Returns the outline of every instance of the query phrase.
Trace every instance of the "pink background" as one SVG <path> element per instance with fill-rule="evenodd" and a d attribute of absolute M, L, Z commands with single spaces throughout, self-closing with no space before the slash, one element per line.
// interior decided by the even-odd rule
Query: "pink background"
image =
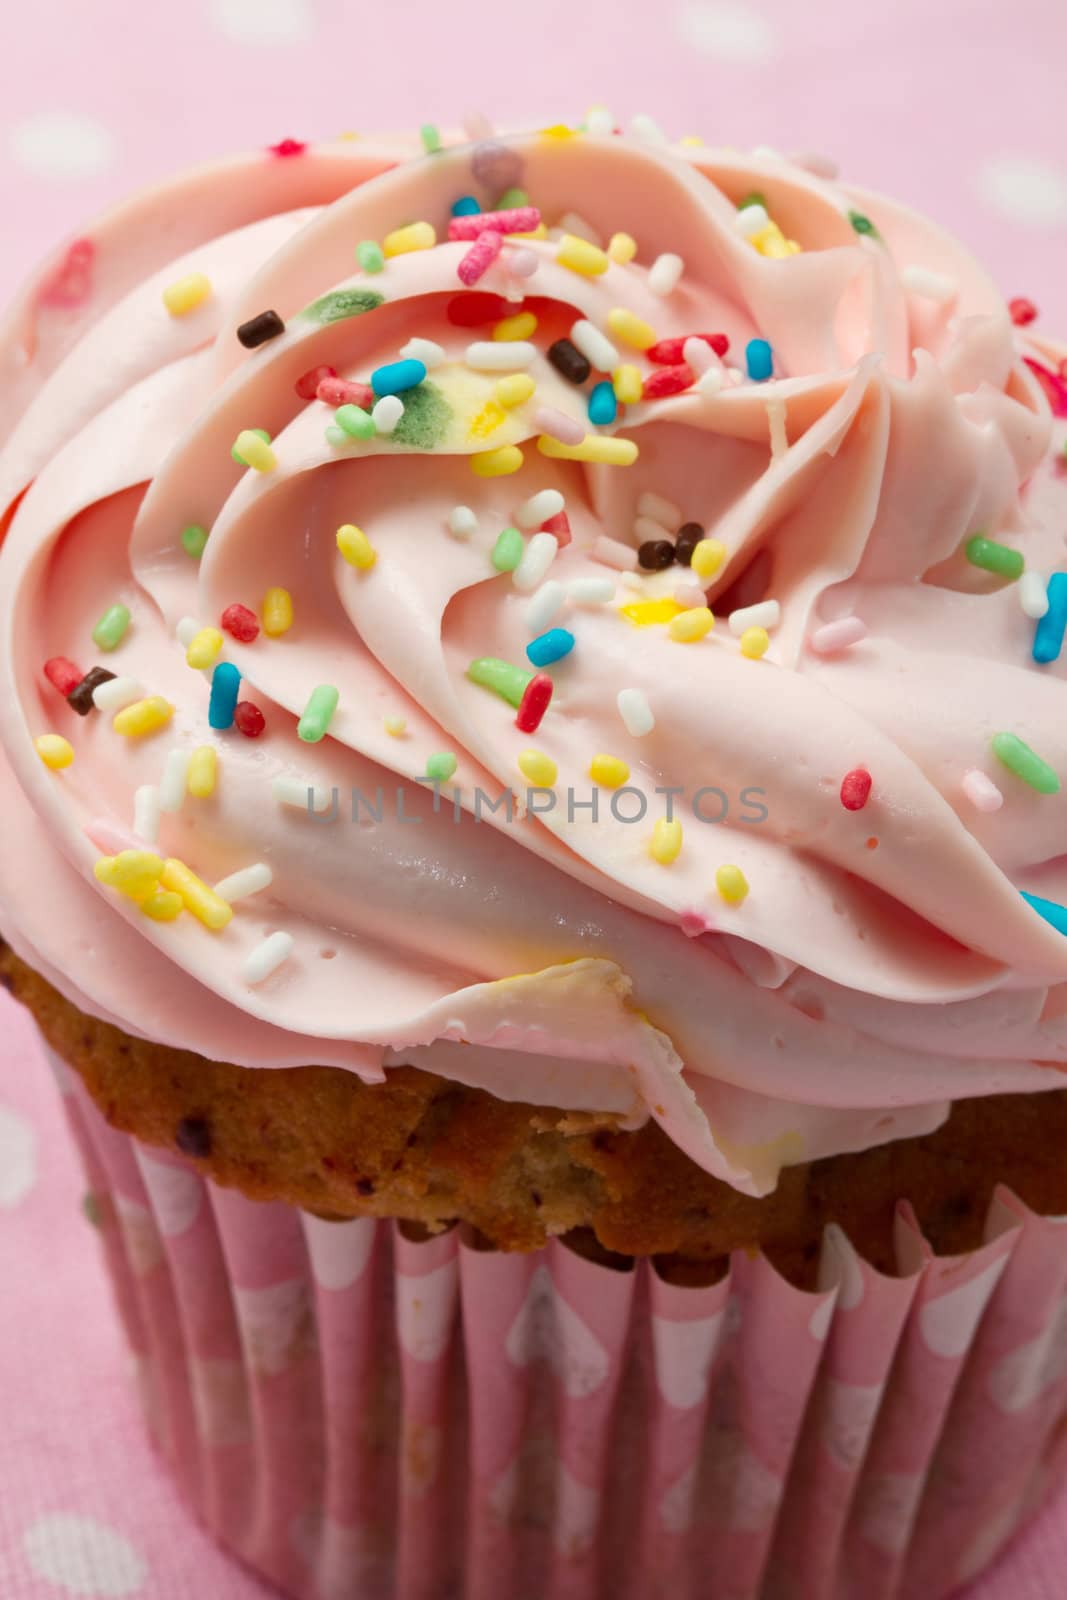
<path fill-rule="evenodd" d="M 836 157 L 851 178 L 903 197 L 959 233 L 988 261 L 1007 295 L 1031 295 L 1050 333 L 1067 333 L 1067 142 L 1063 133 L 1067 13 L 1051 0 L 1020 0 L 977 8 L 970 0 L 897 0 L 890 5 L 823 0 L 802 7 L 788 0 L 539 0 L 523 7 L 506 0 L 399 0 L 380 8 L 334 0 L 185 0 L 182 5 L 124 4 L 117 0 L 37 0 L 7 26 L 0 68 L 0 204 L 9 220 L 0 261 L 0 301 L 51 244 L 133 187 L 224 150 L 347 131 L 452 123 L 476 108 L 503 124 L 578 119 L 592 100 L 609 104 L 620 120 L 648 111 L 674 136 L 697 131 L 713 142 L 817 150 Z M 155 1600 L 251 1600 L 265 1591 L 229 1566 L 177 1511 L 140 1429 L 90 1226 L 78 1217 L 80 1183 L 52 1087 L 26 1024 L 5 1002 L 0 1009 L 0 1258 L 5 1272 L 0 1344 L 4 1425 L 0 1455 L 0 1598 L 149 1595 Z M 973 1600 L 1054 1600 L 1067 1562 L 1067 1500 L 1065 1496 L 972 1593 Z"/>

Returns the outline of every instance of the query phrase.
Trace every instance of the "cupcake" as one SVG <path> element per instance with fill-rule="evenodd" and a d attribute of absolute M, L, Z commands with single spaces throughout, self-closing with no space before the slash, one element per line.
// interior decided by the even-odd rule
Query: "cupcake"
<path fill-rule="evenodd" d="M 278 146 L 177 178 L 100 219 L 41 271 L 7 321 L 0 347 L 7 434 L 0 460 L 3 795 L 0 885 L 3 980 L 34 1014 L 64 1092 L 155 1439 L 189 1504 L 232 1553 L 297 1600 L 714 1595 L 722 1600 L 945 1595 L 984 1566 L 1039 1503 L 1067 1451 L 1066 874 L 1060 657 L 1066 616 L 1063 354 L 941 228 L 811 162 L 668 141 L 644 118 L 625 136 L 598 110 L 581 129 Z"/>

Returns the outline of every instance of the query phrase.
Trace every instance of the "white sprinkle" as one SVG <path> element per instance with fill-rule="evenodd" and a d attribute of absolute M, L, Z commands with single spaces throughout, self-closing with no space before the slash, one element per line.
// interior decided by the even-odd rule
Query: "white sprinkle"
<path fill-rule="evenodd" d="M 258 892 L 269 886 L 273 880 L 272 869 L 266 863 L 260 862 L 230 874 L 214 886 L 215 892 L 223 899 L 230 903 Z"/>
<path fill-rule="evenodd" d="M 514 519 L 517 526 L 527 529 L 540 528 L 548 519 L 557 515 L 564 509 L 565 502 L 563 494 L 558 490 L 549 488 L 539 491 L 518 506 L 514 513 Z"/>
<path fill-rule="evenodd" d="M 400 358 L 419 360 L 429 371 L 446 361 L 446 351 L 438 343 L 424 338 L 413 337 L 399 350 Z"/>
<path fill-rule="evenodd" d="M 696 392 L 703 396 L 714 396 L 721 392 L 726 382 L 726 374 L 723 366 L 711 366 L 699 376 L 694 387 Z"/>
<path fill-rule="evenodd" d="M 147 843 L 153 844 L 158 840 L 160 821 L 160 799 L 158 790 L 153 785 L 142 785 L 135 790 L 133 831 Z"/>
<path fill-rule="evenodd" d="M 532 277 L 540 268 L 540 259 L 534 250 L 524 247 L 510 247 L 503 253 L 503 259 L 506 270 L 513 275 L 523 278 Z"/>
<path fill-rule="evenodd" d="M 615 125 L 615 119 L 609 109 L 602 105 L 597 105 L 590 108 L 585 121 L 585 130 L 587 134 L 596 137 L 610 136 L 614 131 Z"/>
<path fill-rule="evenodd" d="M 567 599 L 574 605 L 611 603 L 615 596 L 615 582 L 607 577 L 586 577 L 571 580 L 566 586 Z"/>
<path fill-rule="evenodd" d="M 570 329 L 570 339 L 595 369 L 605 372 L 612 372 L 622 359 L 617 348 L 600 329 L 587 319 L 578 319 Z"/>
<path fill-rule="evenodd" d="M 465 354 L 466 364 L 475 370 L 486 371 L 513 371 L 528 368 L 538 354 L 535 344 L 525 340 L 503 341 L 476 341 L 468 345 Z"/>
<path fill-rule="evenodd" d="M 949 276 L 922 267 L 906 267 L 901 274 L 901 281 L 906 290 L 927 299 L 944 304 L 950 302 L 958 296 L 958 282 Z"/>
<path fill-rule="evenodd" d="M 698 378 L 709 370 L 721 367 L 721 360 L 713 348 L 704 340 L 697 337 L 688 337 L 683 346 L 683 359 Z"/>
<path fill-rule="evenodd" d="M 770 219 L 764 206 L 758 203 L 754 203 L 744 207 L 736 212 L 734 220 L 736 229 L 746 238 L 753 238 L 768 227 Z"/>
<path fill-rule="evenodd" d="M 659 124 L 650 115 L 642 113 L 632 117 L 629 126 L 630 132 L 637 138 L 646 142 L 658 145 L 666 145 L 670 142 Z"/>
<path fill-rule="evenodd" d="M 679 255 L 671 253 L 664 253 L 657 257 L 649 270 L 647 283 L 650 291 L 659 296 L 668 296 L 677 286 L 684 270 L 684 261 Z"/>
<path fill-rule="evenodd" d="M 404 414 L 404 404 L 398 395 L 386 395 L 379 399 L 372 408 L 372 418 L 377 434 L 387 436 L 393 433 Z"/>
<path fill-rule="evenodd" d="M 316 812 L 324 812 L 330 809 L 332 798 L 330 791 L 309 785 L 301 779 L 282 776 L 278 776 L 272 779 L 272 796 L 277 802 L 304 810 L 308 809 L 309 790 L 312 794 L 312 809 Z"/>
<path fill-rule="evenodd" d="M 186 794 L 187 778 L 190 756 L 189 751 L 177 747 L 172 749 L 166 754 L 158 791 L 160 811 L 174 814 L 180 810 Z"/>
<path fill-rule="evenodd" d="M 545 630 L 559 611 L 564 601 L 565 593 L 564 586 L 556 580 L 548 580 L 533 595 L 525 607 L 524 619 L 531 632 L 536 636 Z"/>
<path fill-rule="evenodd" d="M 145 691 L 142 684 L 131 677 L 120 676 L 97 685 L 91 694 L 95 708 L 105 712 L 117 711 L 144 697 Z"/>
<path fill-rule="evenodd" d="M 696 577 L 683 578 L 678 582 L 673 592 L 673 597 L 677 603 L 685 609 L 690 609 L 707 606 L 707 596 Z"/>
<path fill-rule="evenodd" d="M 294 947 L 293 935 L 283 931 L 278 931 L 271 934 L 250 952 L 242 966 L 242 976 L 247 984 L 258 984 L 275 972 L 290 956 Z"/>
<path fill-rule="evenodd" d="M 596 229 L 581 215 L 573 212 L 568 212 L 559 218 L 558 226 L 564 233 L 574 235 L 599 248 L 603 248 L 603 239 Z"/>
<path fill-rule="evenodd" d="M 768 145 L 756 145 L 752 151 L 752 155 L 759 160 L 781 161 L 785 161 L 786 159 L 782 152 L 775 148 Z"/>
<path fill-rule="evenodd" d="M 859 617 L 849 616 L 821 625 L 811 636 L 809 642 L 811 649 L 818 654 L 828 655 L 849 647 L 866 637 L 866 626 Z"/>
<path fill-rule="evenodd" d="M 669 530 L 659 522 L 646 516 L 638 516 L 635 520 L 633 526 L 633 534 L 642 542 L 652 540 L 662 540 L 670 537 Z"/>
<path fill-rule="evenodd" d="M 1046 579 L 1038 572 L 1026 569 L 1019 580 L 1018 589 L 1020 602 L 1024 615 L 1038 621 L 1045 616 L 1049 608 Z"/>
<path fill-rule="evenodd" d="M 644 592 L 646 588 L 646 575 L 635 569 L 621 571 L 619 580 L 623 586 L 633 591 L 640 593 Z"/>
<path fill-rule="evenodd" d="M 732 634 L 739 638 L 748 627 L 760 627 L 770 631 L 779 625 L 781 612 L 779 602 L 773 599 L 760 602 L 732 611 L 729 616 L 729 627 Z"/>
<path fill-rule="evenodd" d="M 617 704 L 620 715 L 628 733 L 634 737 L 643 737 L 655 728 L 655 719 L 644 692 L 635 688 L 624 688 L 617 694 Z"/>
<path fill-rule="evenodd" d="M 771 455 L 773 459 L 787 451 L 789 444 L 786 423 L 786 406 L 784 400 L 775 398 L 765 401 L 768 420 Z"/>
<path fill-rule="evenodd" d="M 513 585 L 522 592 L 530 593 L 541 584 L 558 552 L 559 546 L 555 536 L 549 532 L 538 532 L 533 535 L 526 544 L 523 554 L 517 567 L 512 571 Z"/>
<path fill-rule="evenodd" d="M 681 509 L 671 501 L 651 491 L 645 491 L 639 497 L 636 508 L 638 516 L 647 517 L 669 531 L 676 531 L 683 521 L 683 515 Z"/>
<path fill-rule="evenodd" d="M 201 623 L 195 618 L 186 616 L 180 619 L 175 629 L 177 641 L 187 649 L 193 638 L 201 631 Z"/>
<path fill-rule="evenodd" d="M 594 543 L 591 552 L 592 558 L 621 571 L 633 571 L 637 565 L 637 553 L 633 548 L 607 536 L 601 534 Z"/>
<path fill-rule="evenodd" d="M 1003 794 L 986 774 L 976 769 L 971 769 L 964 775 L 961 786 L 964 793 L 978 811 L 990 814 L 1000 809 L 1003 803 Z"/>
<path fill-rule="evenodd" d="M 449 533 L 456 539 L 467 540 L 477 529 L 478 525 L 477 518 L 472 509 L 464 505 L 456 505 L 449 513 L 446 523 Z"/>

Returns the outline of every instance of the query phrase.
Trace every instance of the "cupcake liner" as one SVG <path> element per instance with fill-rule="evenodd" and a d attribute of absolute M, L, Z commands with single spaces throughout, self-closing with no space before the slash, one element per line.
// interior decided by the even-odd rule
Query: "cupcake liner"
<path fill-rule="evenodd" d="M 867 1600 L 946 1595 L 977 1573 L 1036 1508 L 1067 1454 L 1067 1228 L 998 1192 L 978 1251 L 935 1258 L 906 1204 L 896 1215 L 897 1276 L 885 1276 L 858 1257 L 840 1228 L 826 1229 L 816 1293 L 791 1287 L 763 1257 L 737 1254 L 720 1282 L 696 1289 L 667 1283 L 649 1260 L 620 1271 L 586 1261 L 558 1242 L 527 1256 L 482 1250 L 456 1230 L 416 1244 L 394 1224 L 363 1219 L 335 1223 L 214 1186 L 180 1158 L 113 1130 L 94 1107 L 79 1078 L 53 1057 L 88 1178 L 150 1428 L 186 1499 L 229 1551 L 297 1600 L 698 1600 Z"/>

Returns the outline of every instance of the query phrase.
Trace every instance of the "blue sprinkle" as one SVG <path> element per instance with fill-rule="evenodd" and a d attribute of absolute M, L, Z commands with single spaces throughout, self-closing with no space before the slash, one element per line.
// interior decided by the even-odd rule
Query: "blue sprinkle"
<path fill-rule="evenodd" d="M 481 208 L 477 198 L 468 195 L 459 197 L 451 206 L 451 212 L 453 216 L 464 216 L 480 214 Z"/>
<path fill-rule="evenodd" d="M 745 353 L 748 376 L 753 380 L 759 382 L 769 380 L 773 374 L 773 353 L 770 343 L 764 339 L 757 338 L 748 342 Z"/>
<path fill-rule="evenodd" d="M 532 640 L 525 651 L 531 663 L 537 667 L 545 667 L 565 657 L 573 650 L 575 643 L 575 636 L 564 628 L 553 628 Z"/>
<path fill-rule="evenodd" d="M 422 362 L 412 358 L 399 361 L 382 366 L 372 372 L 370 381 L 374 394 L 379 397 L 398 394 L 414 388 L 423 382 L 427 375 L 427 368 Z"/>
<path fill-rule="evenodd" d="M 610 424 L 616 420 L 617 412 L 617 400 L 611 381 L 604 380 L 596 384 L 590 392 L 588 400 L 588 420 L 595 425 Z"/>
<path fill-rule="evenodd" d="M 1055 929 L 1062 934 L 1067 935 L 1067 906 L 1021 891 L 1022 897 L 1029 905 Z"/>
<path fill-rule="evenodd" d="M 1032 653 L 1034 661 L 1043 664 L 1055 661 L 1060 657 L 1067 625 L 1067 573 L 1057 572 L 1050 576 L 1047 587 L 1048 609 L 1045 615 L 1036 622 Z"/>
<path fill-rule="evenodd" d="M 208 714 L 209 727 L 218 730 L 229 729 L 233 724 L 241 676 L 238 668 L 232 663 L 222 662 L 215 667 L 212 674 Z"/>

